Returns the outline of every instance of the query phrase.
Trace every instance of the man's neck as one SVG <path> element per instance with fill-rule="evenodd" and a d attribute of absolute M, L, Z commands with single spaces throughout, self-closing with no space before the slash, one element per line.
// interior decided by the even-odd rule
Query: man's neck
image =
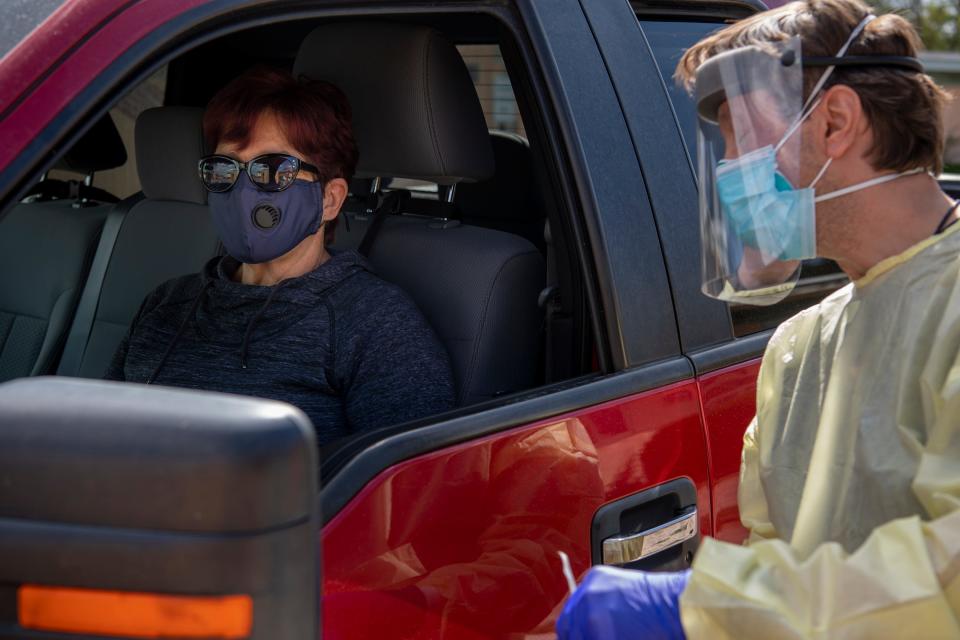
<path fill-rule="evenodd" d="M 875 265 L 885 259 L 899 254 L 933 235 L 953 201 L 940 188 L 936 180 L 924 172 L 913 176 L 907 176 L 839 198 L 823 216 L 818 215 L 818 224 L 823 217 L 825 223 L 817 236 L 822 256 L 836 260 L 843 271 L 853 280 L 860 279 Z"/>

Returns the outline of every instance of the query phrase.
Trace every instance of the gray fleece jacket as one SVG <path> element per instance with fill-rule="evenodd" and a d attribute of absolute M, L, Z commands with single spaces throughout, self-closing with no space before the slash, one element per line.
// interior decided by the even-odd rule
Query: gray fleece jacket
<path fill-rule="evenodd" d="M 410 298 L 399 288 L 377 277 L 359 253 L 335 252 L 329 260 L 310 273 L 270 286 L 243 285 L 230 278 L 240 263 L 229 257 L 212 259 L 201 273 L 169 280 L 148 295 L 114 357 L 106 378 L 249 395 L 289 402 L 301 408 L 313 421 L 320 445 L 357 432 L 411 420 L 450 409 L 454 404 L 454 385 L 448 357 L 436 335 Z"/>

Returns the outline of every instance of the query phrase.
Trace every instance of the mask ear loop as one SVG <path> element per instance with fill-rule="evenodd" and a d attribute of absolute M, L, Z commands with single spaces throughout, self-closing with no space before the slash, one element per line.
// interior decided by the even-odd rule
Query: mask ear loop
<path fill-rule="evenodd" d="M 808 188 L 813 189 L 825 173 L 831 164 L 833 159 L 832 157 L 828 157 L 828 159 L 822 167 L 816 176 L 810 184 Z"/>
<path fill-rule="evenodd" d="M 814 202 L 818 203 L 826 201 L 846 195 L 871 187 L 886 183 L 900 178 L 918 174 L 926 171 L 926 169 L 921 167 L 904 172 L 884 175 L 825 194 L 815 197 Z"/>

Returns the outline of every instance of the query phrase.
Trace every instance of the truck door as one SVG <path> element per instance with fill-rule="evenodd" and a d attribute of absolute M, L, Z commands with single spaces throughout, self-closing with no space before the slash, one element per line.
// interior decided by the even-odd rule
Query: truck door
<path fill-rule="evenodd" d="M 542 183 L 553 193 L 550 226 L 567 225 L 576 239 L 571 258 L 585 286 L 597 370 L 496 403 L 464 410 L 463 415 L 371 440 L 326 481 L 321 491 L 322 511 L 329 516 L 324 527 L 324 632 L 331 637 L 412 637 L 485 638 L 548 637 L 567 592 L 558 551 L 568 553 L 577 577 L 596 563 L 674 570 L 689 565 L 699 534 L 712 532 L 706 450 L 693 367 L 682 355 L 662 252 L 645 184 L 617 98 L 590 29 L 576 1 L 517 2 L 517 11 L 487 10 L 502 26 L 498 39 L 533 152 L 540 155 Z"/>

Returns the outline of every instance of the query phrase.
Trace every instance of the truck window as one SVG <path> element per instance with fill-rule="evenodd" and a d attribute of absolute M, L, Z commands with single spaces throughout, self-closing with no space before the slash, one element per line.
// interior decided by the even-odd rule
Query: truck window
<path fill-rule="evenodd" d="M 124 146 L 129 152 L 134 149 L 134 130 L 136 119 L 143 111 L 163 104 L 167 67 L 164 66 L 145 81 L 138 85 L 121 99 L 119 103 L 110 110 L 110 116 Z M 82 181 L 92 174 L 92 185 L 122 199 L 139 193 L 141 186 L 137 170 L 136 154 L 128 153 L 126 162 L 120 166 L 86 175 L 82 173 L 62 168 L 49 171 L 47 178 L 54 180 L 67 180 Z"/>
<path fill-rule="evenodd" d="M 672 76 L 684 50 L 724 25 L 713 22 L 699 22 L 648 20 L 640 18 L 640 24 L 649 43 L 673 105 L 685 145 L 696 169 L 696 115 L 693 101 L 683 87 L 678 86 Z M 848 282 L 846 277 L 832 261 L 821 259 L 804 261 L 799 282 L 793 293 L 780 303 L 766 307 L 733 304 L 729 305 L 735 335 L 739 337 L 775 327 L 801 310 L 817 303 L 823 298 Z"/>
<path fill-rule="evenodd" d="M 696 115 L 693 103 L 683 87 L 678 86 L 673 77 L 674 71 L 684 51 L 690 46 L 708 35 L 722 26 L 715 23 L 641 21 L 645 35 L 648 41 L 672 102 L 685 144 L 691 156 L 695 161 L 696 145 Z"/>
<path fill-rule="evenodd" d="M 456 412 L 468 413 L 481 402 L 510 402 L 525 394 L 542 394 L 543 386 L 595 375 L 593 335 L 587 318 L 580 262 L 565 263 L 558 256 L 578 255 L 566 247 L 566 212 L 547 177 L 560 173 L 542 168 L 549 157 L 526 132 L 544 130 L 524 125 L 544 118 L 534 107 L 518 104 L 514 83 L 526 81 L 526 71 L 504 58 L 493 19 L 485 37 L 479 39 L 473 26 L 460 32 L 442 27 L 463 60 L 483 115 L 478 136 L 465 139 L 481 153 L 488 142 L 494 169 L 488 179 L 469 177 L 454 190 L 417 174 L 421 164 L 383 175 L 371 200 L 369 183 L 344 207 L 332 246 L 341 250 L 357 250 L 379 201 L 399 192 L 399 203 L 379 230 L 370 258 L 379 277 L 402 288 L 420 309 L 450 357 L 457 388 Z M 199 140 L 199 115 L 214 93 L 246 69 L 259 64 L 293 70 L 299 43 L 322 22 L 309 20 L 258 26 L 210 40 L 183 53 L 126 91 L 103 119 L 103 130 L 91 126 L 58 163 L 45 172 L 45 189 L 38 185 L 0 221 L 0 238 L 11 247 L 40 246 L 46 228 L 63 228 L 59 257 L 34 251 L 37 261 L 54 261 L 71 276 L 65 293 L 60 282 L 35 282 L 36 287 L 64 297 L 65 303 L 37 312 L 24 299 L 5 301 L 30 323 L 27 352 L 8 365 L 0 360 L 0 381 L 41 373 L 102 378 L 146 295 L 167 280 L 198 271 L 221 253 L 200 184 L 193 184 L 201 151 L 190 140 Z M 377 145 L 398 145 L 380 128 L 375 136 L 357 136 L 361 154 Z M 170 176 L 149 175 L 159 189 L 141 183 L 136 160 L 149 167 L 169 166 Z M 101 246 L 100 231 L 107 216 L 123 220 L 112 245 Z M 284 43 L 267 62 L 248 43 L 261 41 Z M 102 271 L 93 270 L 88 257 L 103 252 L 109 257 Z M 110 142 L 116 164 L 105 163 L 96 150 Z M 353 104 L 354 113 L 371 109 L 371 104 Z M 148 194 L 143 201 L 128 200 L 142 189 Z M 503 265 L 492 260 L 512 261 L 506 275 L 501 275 Z M 210 59 L 231 61 L 229 65 L 210 67 Z M 399 166 L 410 154 L 392 152 Z M 544 238 L 548 220 L 552 220 L 551 242 Z M 102 198 L 84 195 L 92 186 Z M 328 452 L 347 445 L 347 437 Z"/>
<path fill-rule="evenodd" d="M 503 131 L 526 137 L 525 131 L 511 83 L 498 45 L 486 44 L 484 45 L 459 45 L 458 48 L 471 75 L 480 100 L 489 129 L 493 131 Z"/>

